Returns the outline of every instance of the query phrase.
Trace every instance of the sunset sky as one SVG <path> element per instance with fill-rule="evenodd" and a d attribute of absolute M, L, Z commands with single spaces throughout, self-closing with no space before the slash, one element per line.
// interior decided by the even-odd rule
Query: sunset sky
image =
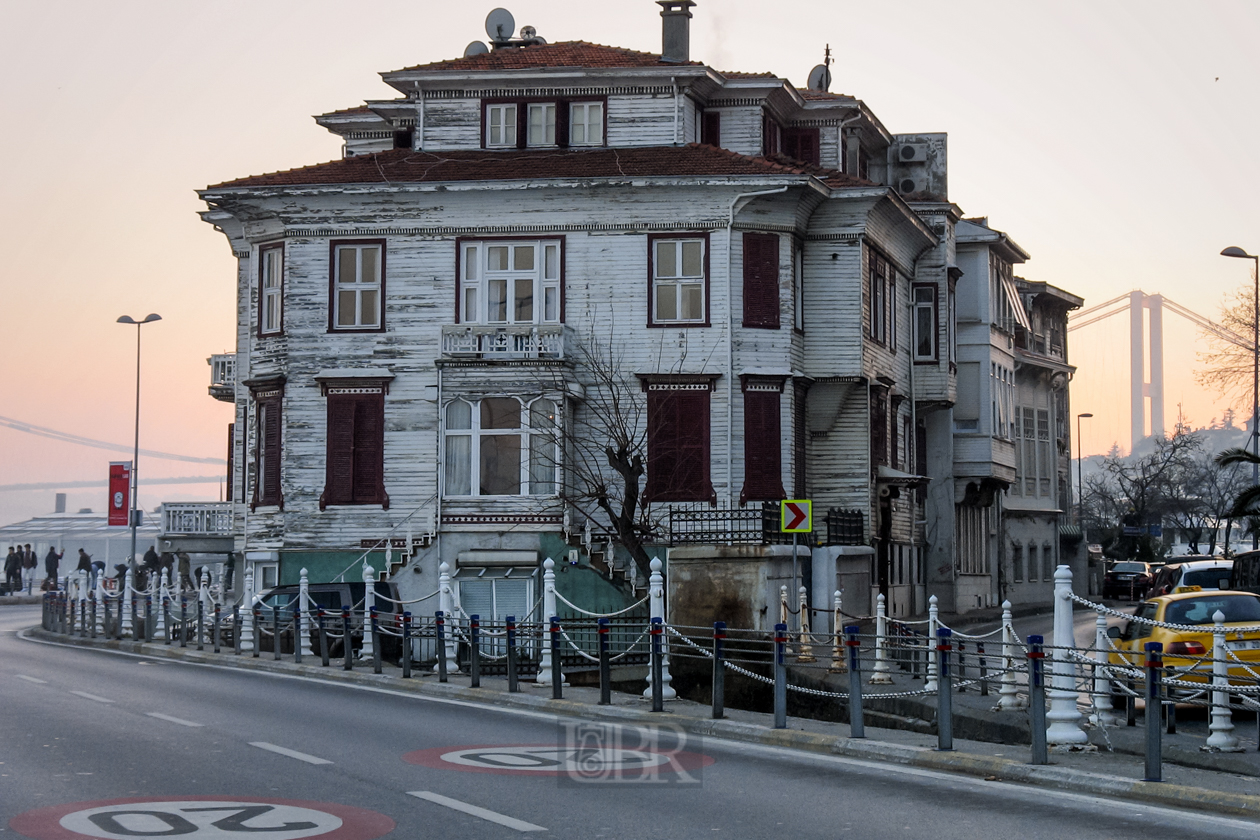
<path fill-rule="evenodd" d="M 227 179 L 337 159 L 341 141 L 313 123 L 311 115 L 394 95 L 377 73 L 460 55 L 471 40 L 483 40 L 488 3 L 223 0 L 212 3 L 0 1 L 0 111 L 6 116 L 0 138 L 0 235 L 5 306 L 0 371 L 0 418 L 129 446 L 134 422 L 135 328 L 115 324 L 118 315 L 160 313 L 163 321 L 144 327 L 141 447 L 205 459 L 224 457 L 231 407 L 207 396 L 209 354 L 233 350 L 234 260 L 223 237 L 198 219 L 196 189 Z M 1249 262 L 1217 256 L 1229 244 L 1260 253 L 1257 186 L 1260 181 L 1260 2 L 929 2 L 902 0 L 893 6 L 808 0 L 699 0 L 692 25 L 692 57 L 721 70 L 772 71 L 802 86 L 829 42 L 836 58 L 831 90 L 861 97 L 892 132 L 949 132 L 950 197 L 969 216 L 985 215 L 1033 255 L 1019 274 L 1066 288 L 1095 304 L 1138 287 L 1214 318 L 1225 294 L 1249 281 Z M 129 456 L 0 427 L 0 525 L 53 510 L 54 483 L 104 482 L 108 462 Z M 1128 321 L 1118 318 L 1071 334 L 1073 411 L 1094 413 L 1082 437 L 1086 455 L 1128 445 Z M 659 52 L 660 10 L 651 0 L 511 0 L 515 20 L 550 41 L 581 40 Z M 1193 426 L 1219 418 L 1227 405 L 1195 384 L 1197 330 L 1166 314 L 1167 424 L 1182 410 Z M 141 485 L 140 504 L 220 498 L 220 482 Z M 220 476 L 218 465 L 142 458 L 141 479 Z M 68 487 L 70 509 L 105 509 L 102 487 Z"/>

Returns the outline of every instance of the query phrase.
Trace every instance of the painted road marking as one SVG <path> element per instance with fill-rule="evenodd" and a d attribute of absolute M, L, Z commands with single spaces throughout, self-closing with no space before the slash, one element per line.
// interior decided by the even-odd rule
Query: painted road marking
<path fill-rule="evenodd" d="M 378 813 L 354 807 L 327 803 L 246 797 L 192 796 L 180 798 L 145 797 L 71 803 L 18 814 L 8 825 L 16 831 L 35 840 L 123 840 L 136 837 L 177 836 L 199 840 L 236 836 L 242 833 L 262 833 L 270 840 L 303 840 L 310 837 L 325 840 L 373 840 L 396 829 L 394 821 Z"/>
<path fill-rule="evenodd" d="M 89 693 L 75 690 L 68 693 L 87 699 L 102 703 L 112 704 L 116 701 Z"/>
<path fill-rule="evenodd" d="M 476 817 L 522 832 L 548 831 L 545 827 L 540 826 L 467 803 L 428 791 L 409 791 L 409 795 Z"/>
<path fill-rule="evenodd" d="M 145 715 L 158 719 L 188 727 L 202 727 L 204 724 L 190 721 L 158 712 L 149 712 Z"/>
<path fill-rule="evenodd" d="M 505 745 L 445 747 L 414 751 L 404 755 L 403 760 L 411 764 L 444 769 L 510 775 L 536 775 L 565 776 L 588 781 L 655 777 L 665 774 L 675 775 L 680 780 L 691 778 L 690 773 L 713 763 L 713 758 L 699 753 L 643 747 L 564 745 Z"/>
<path fill-rule="evenodd" d="M 47 681 L 29 676 L 20 674 L 18 674 L 16 678 L 26 681 L 37 684 L 47 684 Z"/>
<path fill-rule="evenodd" d="M 279 754 L 315 765 L 331 764 L 331 761 L 307 754 L 289 749 L 265 742 L 249 742 L 251 746 Z"/>

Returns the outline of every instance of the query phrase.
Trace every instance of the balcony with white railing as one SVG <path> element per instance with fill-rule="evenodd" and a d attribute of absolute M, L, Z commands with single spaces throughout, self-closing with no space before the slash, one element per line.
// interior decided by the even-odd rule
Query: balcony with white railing
<path fill-rule="evenodd" d="M 567 328 L 562 325 L 478 325 L 459 324 L 442 326 L 442 354 L 449 357 L 478 358 L 486 360 L 503 359 L 564 359 L 566 354 Z"/>
<path fill-rule="evenodd" d="M 211 368 L 211 381 L 208 389 L 211 396 L 222 401 L 235 402 L 235 389 L 236 373 L 235 354 L 214 354 L 206 360 Z"/>
<path fill-rule="evenodd" d="M 233 532 L 232 502 L 168 502 L 162 504 L 162 536 L 215 537 L 230 537 Z"/>

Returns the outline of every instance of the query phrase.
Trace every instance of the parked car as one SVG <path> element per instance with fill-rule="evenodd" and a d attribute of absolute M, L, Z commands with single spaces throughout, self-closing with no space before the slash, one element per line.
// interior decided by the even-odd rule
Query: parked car
<path fill-rule="evenodd" d="M 1155 597 L 1138 604 L 1134 616 L 1178 625 L 1203 626 L 1202 631 L 1184 631 L 1158 627 L 1131 620 L 1124 627 L 1112 626 L 1107 631 L 1118 651 L 1109 657 L 1113 663 L 1141 668 L 1144 660 L 1144 645 L 1149 642 L 1162 642 L 1165 665 L 1189 672 L 1177 678 L 1195 682 L 1207 682 L 1211 676 L 1211 663 L 1199 661 L 1212 652 L 1213 616 L 1218 610 L 1224 614 L 1228 649 L 1253 668 L 1260 662 L 1260 629 L 1242 632 L 1240 628 L 1260 626 L 1260 596 L 1248 592 L 1219 591 L 1192 591 Z M 1229 669 L 1230 676 L 1241 683 L 1254 684 L 1255 680 L 1239 665 Z"/>
<path fill-rule="evenodd" d="M 1178 562 L 1170 563 L 1157 570 L 1149 591 L 1154 595 L 1165 595 L 1183 591 L 1189 591 L 1189 587 L 1197 587 L 1202 590 L 1212 590 L 1231 589 L 1230 578 L 1234 561 L 1208 557 L 1206 558 L 1179 558 Z"/>
<path fill-rule="evenodd" d="M 1260 551 L 1247 551 L 1235 555 L 1231 572 L 1229 589 L 1249 592 L 1260 595 Z"/>
<path fill-rule="evenodd" d="M 343 640 L 339 637 L 342 609 L 347 606 L 352 609 L 351 636 L 352 650 L 361 650 L 363 637 L 363 622 L 361 613 L 366 587 L 362 581 L 308 584 L 308 596 L 314 604 L 311 610 L 321 606 L 325 612 L 329 638 L 330 656 L 344 656 Z M 259 593 L 254 601 L 261 610 L 261 619 L 269 629 L 276 620 L 282 625 L 292 620 L 299 592 L 299 585 L 282 585 Z M 400 600 L 396 584 L 379 580 L 374 587 L 377 611 L 382 626 L 395 627 L 394 614 L 401 612 L 401 606 L 392 602 Z M 381 656 L 392 661 L 401 658 L 401 639 L 385 633 L 381 633 Z M 317 625 L 312 614 L 309 624 L 312 649 L 319 653 L 319 637 Z M 291 631 L 288 631 L 287 644 L 292 645 Z M 282 632 L 282 651 L 286 638 Z"/>
<path fill-rule="evenodd" d="M 1116 561 L 1108 568 L 1103 579 L 1102 594 L 1104 598 L 1127 598 L 1133 600 L 1145 598 L 1150 586 L 1153 575 L 1150 564 L 1139 561 Z"/>

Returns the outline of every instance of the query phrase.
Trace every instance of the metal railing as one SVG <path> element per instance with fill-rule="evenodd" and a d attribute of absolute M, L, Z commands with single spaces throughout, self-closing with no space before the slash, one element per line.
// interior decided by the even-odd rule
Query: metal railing
<path fill-rule="evenodd" d="M 236 361 L 235 354 L 214 354 L 206 360 L 211 368 L 209 390 L 211 395 L 221 399 L 234 399 L 236 376 Z"/>
<path fill-rule="evenodd" d="M 691 505 L 670 505 L 668 519 L 670 544 L 729 544 L 780 545 L 793 543 L 793 534 L 781 532 L 780 510 L 778 501 L 743 507 L 717 507 L 702 503 Z M 801 545 L 865 545 L 865 517 L 862 511 L 831 508 L 822 519 L 825 523 L 825 530 L 816 527 L 813 533 L 799 533 L 798 540 Z"/>
<path fill-rule="evenodd" d="M 564 358 L 566 347 L 566 328 L 562 325 L 477 325 L 459 324 L 443 326 L 441 340 L 443 355 L 488 358 Z"/>
<path fill-rule="evenodd" d="M 162 534 L 167 535 L 210 536 L 227 536 L 232 534 L 232 502 L 195 502 L 191 503 L 162 503 Z"/>

